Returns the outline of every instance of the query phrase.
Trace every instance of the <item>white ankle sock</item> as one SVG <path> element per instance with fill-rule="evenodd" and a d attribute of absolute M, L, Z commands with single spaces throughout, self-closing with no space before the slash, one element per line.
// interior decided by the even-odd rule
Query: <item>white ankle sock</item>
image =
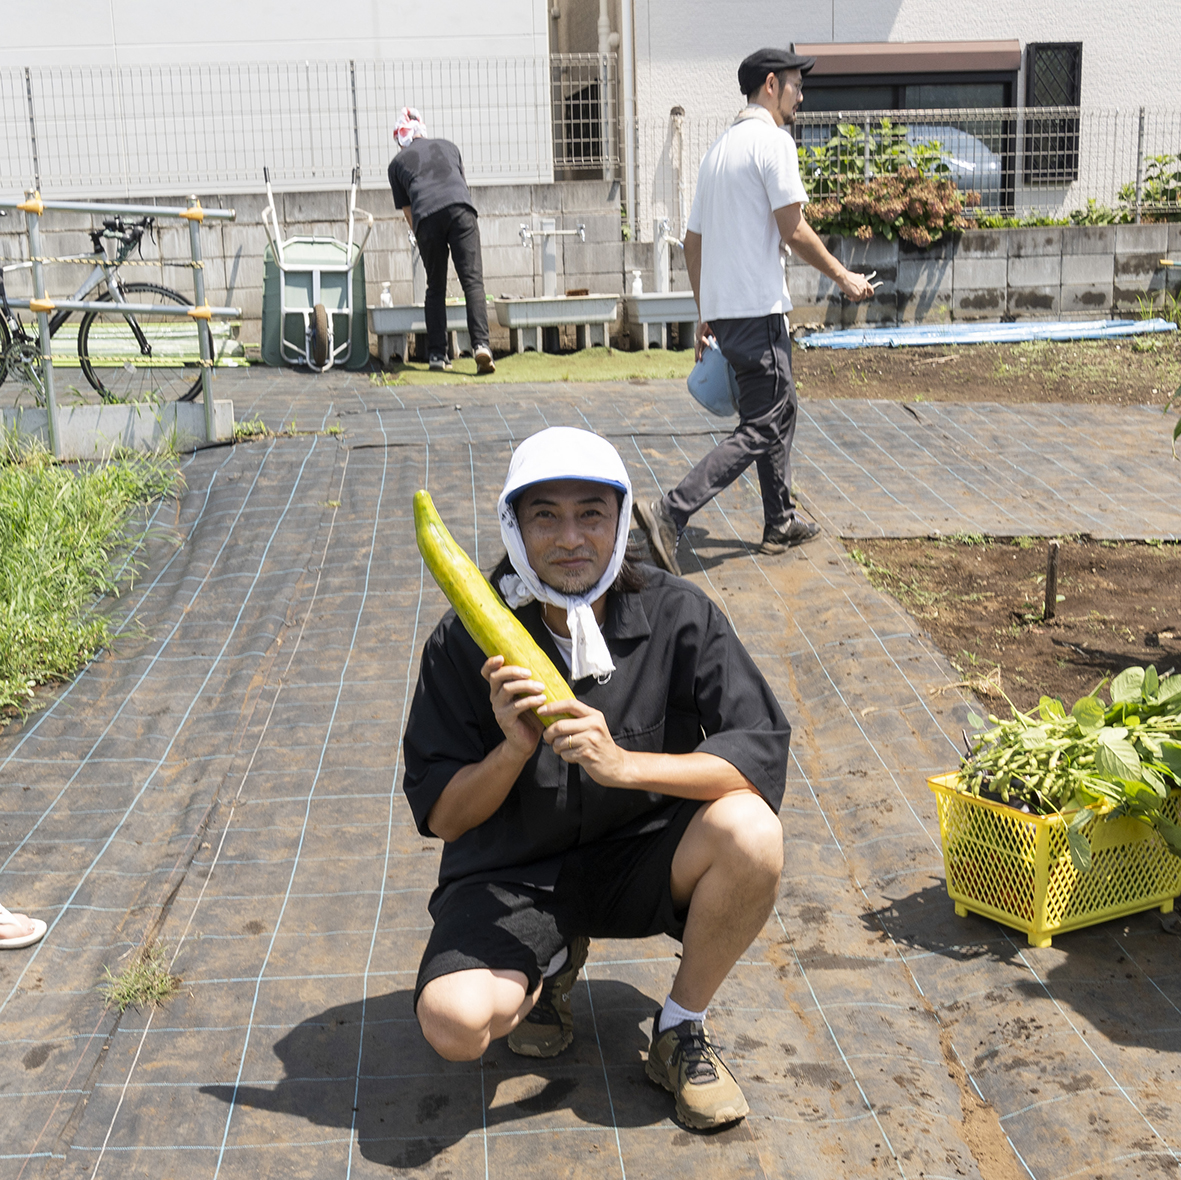
<path fill-rule="evenodd" d="M 708 1009 L 698 1012 L 688 1010 L 679 1005 L 669 996 L 665 1002 L 659 1019 L 657 1033 L 662 1033 L 670 1027 L 686 1021 L 695 1021 L 704 1023 Z"/>
<path fill-rule="evenodd" d="M 563 968 L 567 961 L 569 956 L 567 947 L 563 947 L 558 953 L 553 956 L 549 964 L 543 974 L 543 978 L 549 978 L 555 975 Z"/>

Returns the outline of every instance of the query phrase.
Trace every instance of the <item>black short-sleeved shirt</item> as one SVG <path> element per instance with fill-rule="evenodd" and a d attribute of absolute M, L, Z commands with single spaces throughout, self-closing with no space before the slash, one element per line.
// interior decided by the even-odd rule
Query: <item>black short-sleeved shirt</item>
<path fill-rule="evenodd" d="M 778 813 L 785 787 L 790 727 L 772 691 L 718 608 L 690 582 L 646 568 L 647 584 L 637 593 L 609 592 L 603 633 L 617 669 L 605 685 L 589 677 L 572 684 L 578 699 L 602 712 L 615 742 L 626 750 L 670 753 L 709 752 L 735 765 Z M 443 847 L 436 901 L 449 884 L 465 879 L 514 881 L 549 887 L 555 881 L 563 852 L 598 839 L 636 835 L 665 826 L 670 797 L 655 793 L 600 786 L 576 766 L 565 763 L 542 741 L 500 808 L 484 822 Z M 421 834 L 431 836 L 426 817 L 443 790 L 460 768 L 480 761 L 503 741 L 480 670 L 486 659 L 453 612 L 448 612 L 426 643 L 404 741 L 405 763 L 404 789 Z M 564 666 L 534 601 L 515 613 L 557 667 Z"/>
<path fill-rule="evenodd" d="M 444 139 L 432 138 L 417 138 L 399 152 L 389 164 L 388 175 L 396 207 L 400 209 L 410 204 L 415 231 L 422 219 L 450 205 L 461 204 L 473 209 L 471 194 L 466 182 L 461 155 L 456 145 Z"/>

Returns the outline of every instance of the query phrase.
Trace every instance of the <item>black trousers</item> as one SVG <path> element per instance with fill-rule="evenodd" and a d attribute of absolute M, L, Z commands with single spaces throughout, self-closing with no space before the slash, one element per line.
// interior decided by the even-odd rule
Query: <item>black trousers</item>
<path fill-rule="evenodd" d="M 703 458 L 665 499 L 678 527 L 684 527 L 689 517 L 737 479 L 753 461 L 756 466 L 763 505 L 765 528 L 783 529 L 797 512 L 791 497 L 791 468 L 790 453 L 797 421 L 797 397 L 791 371 L 791 341 L 785 317 L 779 314 L 751 319 L 710 319 L 710 324 L 722 353 L 735 370 L 739 388 L 739 424 L 729 437 Z"/>
<path fill-rule="evenodd" d="M 468 206 L 455 203 L 419 221 L 415 234 L 426 277 L 425 315 L 429 358 L 445 357 L 447 352 L 446 290 L 448 257 L 453 264 L 465 296 L 468 330 L 473 350 L 489 343 L 487 308 L 482 269 L 481 247 L 477 213 Z"/>

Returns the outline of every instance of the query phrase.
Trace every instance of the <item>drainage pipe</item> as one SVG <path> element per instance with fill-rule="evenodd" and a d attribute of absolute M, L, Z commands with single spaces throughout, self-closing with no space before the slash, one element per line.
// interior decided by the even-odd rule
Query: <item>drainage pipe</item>
<path fill-rule="evenodd" d="M 636 216 L 636 124 L 634 62 L 633 7 L 632 0 L 620 0 L 621 6 L 620 53 L 623 78 L 623 111 L 622 128 L 624 143 L 627 223 L 631 239 L 638 240 L 638 222 Z"/>

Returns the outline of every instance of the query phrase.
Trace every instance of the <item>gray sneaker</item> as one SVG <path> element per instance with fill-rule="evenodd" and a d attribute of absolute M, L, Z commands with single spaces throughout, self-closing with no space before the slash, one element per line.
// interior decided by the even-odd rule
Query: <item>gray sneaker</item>
<path fill-rule="evenodd" d="M 438 372 L 451 371 L 452 367 L 450 360 L 445 357 L 433 356 L 429 359 L 428 366 L 429 370 Z"/>
<path fill-rule="evenodd" d="M 663 569 L 677 576 L 681 575 L 676 553 L 679 536 L 676 524 L 661 497 L 648 502 L 636 501 L 633 505 L 633 515 L 637 523 L 646 534 L 654 561 Z"/>
<path fill-rule="evenodd" d="M 799 517 L 792 517 L 782 531 L 769 525 L 765 527 L 762 542 L 757 551 L 764 555 L 775 555 L 783 553 L 788 549 L 807 542 L 818 536 L 821 530 L 819 525 L 806 521 Z"/>

